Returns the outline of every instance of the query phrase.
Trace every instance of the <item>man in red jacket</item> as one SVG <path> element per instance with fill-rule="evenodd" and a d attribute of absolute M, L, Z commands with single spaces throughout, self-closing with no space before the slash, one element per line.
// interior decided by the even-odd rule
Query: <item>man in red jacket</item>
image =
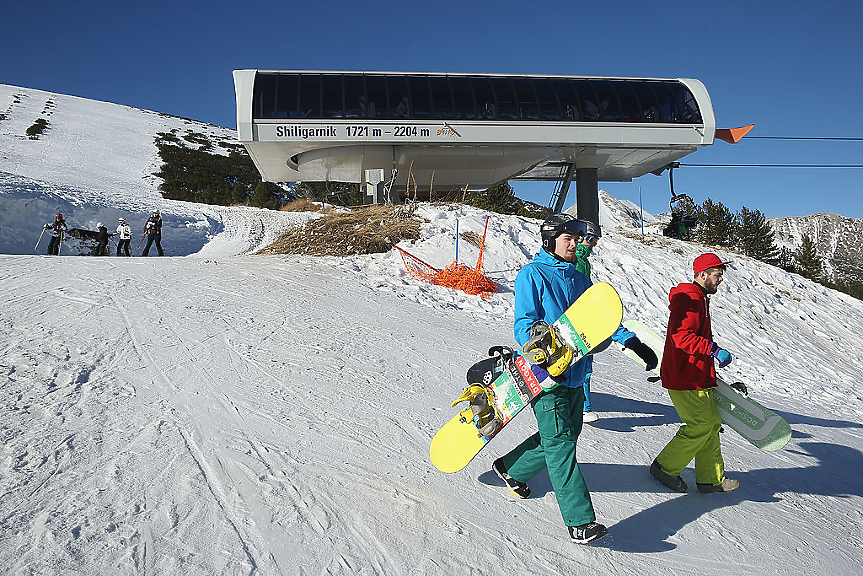
<path fill-rule="evenodd" d="M 697 489 L 706 493 L 732 491 L 739 487 L 739 482 L 725 477 L 719 434 L 721 422 L 711 389 L 716 386 L 715 360 L 723 368 L 731 362 L 731 354 L 713 342 L 709 310 L 709 295 L 715 294 L 722 281 L 727 263 L 714 254 L 706 253 L 696 258 L 693 264 L 694 279 L 692 283 L 681 283 L 669 292 L 670 314 L 660 373 L 663 387 L 667 389 L 674 406 L 684 424 L 651 464 L 650 473 L 665 485 L 675 491 L 686 492 L 688 487 L 679 475 L 694 457 L 695 461 Z"/>

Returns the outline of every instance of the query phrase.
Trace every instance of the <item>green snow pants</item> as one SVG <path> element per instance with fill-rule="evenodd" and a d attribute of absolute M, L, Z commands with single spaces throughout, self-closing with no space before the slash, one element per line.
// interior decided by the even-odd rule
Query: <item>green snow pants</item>
<path fill-rule="evenodd" d="M 575 388 L 560 386 L 539 396 L 532 404 L 538 426 L 538 432 L 527 439 L 503 457 L 503 464 L 510 476 L 519 481 L 527 482 L 547 467 L 550 478 L 564 522 L 568 526 L 577 526 L 591 522 L 596 519 L 589 492 L 576 461 L 576 443 L 583 426 L 583 412 L 584 394 L 582 385 Z"/>
<path fill-rule="evenodd" d="M 667 390 L 675 408 L 684 424 L 656 458 L 658 464 L 664 472 L 673 476 L 679 475 L 694 457 L 696 472 L 696 482 L 717 485 L 724 479 L 724 467 L 719 436 L 721 421 L 711 388 L 706 390 Z"/>

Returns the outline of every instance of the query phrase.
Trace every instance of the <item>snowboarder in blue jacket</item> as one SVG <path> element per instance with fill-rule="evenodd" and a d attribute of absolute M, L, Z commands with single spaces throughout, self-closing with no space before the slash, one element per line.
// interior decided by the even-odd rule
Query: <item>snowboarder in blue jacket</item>
<path fill-rule="evenodd" d="M 559 378 L 561 385 L 538 396 L 532 404 L 539 431 L 493 463 L 493 470 L 502 478 L 513 493 L 520 498 L 529 498 L 530 492 L 527 482 L 547 467 L 563 519 L 573 542 L 586 543 L 602 537 L 608 532 L 604 525 L 597 523 L 589 492 L 576 461 L 576 443 L 583 426 L 584 380 L 587 367 L 583 361 L 568 368 Z M 586 231 L 585 223 L 565 214 L 554 214 L 541 225 L 542 249 L 518 274 L 515 283 L 514 337 L 521 346 L 528 340 L 531 326 L 540 320 L 552 323 L 591 285 L 590 279 L 575 267 L 575 252 Z M 622 343 L 616 333 L 612 338 Z"/>

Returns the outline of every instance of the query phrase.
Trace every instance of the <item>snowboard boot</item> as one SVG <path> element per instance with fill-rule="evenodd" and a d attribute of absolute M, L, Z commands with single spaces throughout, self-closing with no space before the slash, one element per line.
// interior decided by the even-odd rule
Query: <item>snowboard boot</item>
<path fill-rule="evenodd" d="M 688 487 L 684 480 L 679 476 L 673 476 L 668 474 L 663 471 L 656 460 L 655 458 L 649 469 L 650 474 L 666 486 L 671 489 L 678 492 L 687 492 Z"/>
<path fill-rule="evenodd" d="M 590 410 L 583 412 L 583 423 L 591 423 L 595 422 L 599 420 L 599 416 L 594 412 Z"/>
<path fill-rule="evenodd" d="M 502 479 L 513 494 L 522 499 L 528 498 L 531 493 L 529 486 L 525 483 L 516 480 L 509 475 L 503 465 L 502 458 L 493 461 L 492 470 Z"/>
<path fill-rule="evenodd" d="M 708 483 L 697 483 L 697 490 L 703 493 L 724 492 L 728 492 L 736 490 L 740 485 L 739 481 L 725 477 L 719 485 L 715 485 Z"/>
<path fill-rule="evenodd" d="M 568 526 L 570 537 L 572 541 L 581 544 L 586 544 L 603 537 L 608 534 L 608 529 L 603 525 L 595 522 L 591 522 L 586 524 L 578 526 Z"/>

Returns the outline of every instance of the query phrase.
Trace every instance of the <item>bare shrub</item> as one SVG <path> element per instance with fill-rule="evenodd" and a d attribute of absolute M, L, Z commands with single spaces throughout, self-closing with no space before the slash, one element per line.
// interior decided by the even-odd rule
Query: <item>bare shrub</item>
<path fill-rule="evenodd" d="M 402 206 L 386 206 L 376 205 L 345 211 L 331 211 L 323 216 L 310 221 L 303 226 L 284 235 L 271 245 L 258 252 L 260 254 L 297 254 L 321 256 L 343 256 L 387 252 L 397 243 L 405 239 L 419 239 L 420 221 Z"/>

